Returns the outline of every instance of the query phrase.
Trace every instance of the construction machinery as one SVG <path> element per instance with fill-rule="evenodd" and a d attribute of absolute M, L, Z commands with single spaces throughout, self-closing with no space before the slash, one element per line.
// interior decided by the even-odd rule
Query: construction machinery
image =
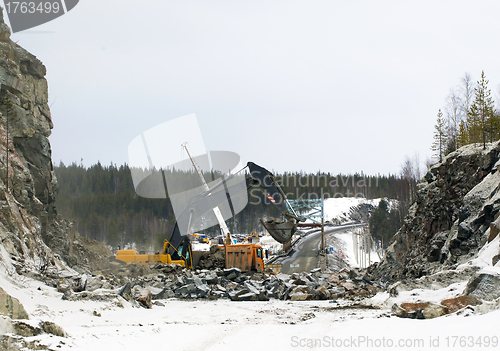
<path fill-rule="evenodd" d="M 256 231 L 252 231 L 249 236 L 245 238 L 245 243 L 246 243 L 250 244 L 255 243 L 259 241 L 259 237 Z"/>
<path fill-rule="evenodd" d="M 190 241 L 186 240 L 181 241 L 174 247 L 171 242 L 166 239 L 164 241 L 162 253 L 150 254 L 138 254 L 136 250 L 118 250 L 114 259 L 127 263 L 137 263 L 141 264 L 154 263 L 178 264 L 186 268 L 192 268 L 192 251 Z M 174 241 L 177 243 L 178 240 Z"/>
<path fill-rule="evenodd" d="M 118 250 L 115 258 L 120 261 L 146 263 L 152 262 L 175 263 L 187 268 L 193 268 L 193 257 L 188 233 L 181 233 L 178 223 L 188 223 L 187 229 L 205 214 L 212 211 L 217 215 L 217 207 L 229 198 L 230 194 L 234 195 L 244 190 L 259 189 L 283 216 L 284 220 L 271 217 L 265 220 L 260 219 L 262 224 L 276 241 L 284 244 L 290 242 L 293 235 L 297 230 L 297 224 L 305 219 L 298 216 L 289 204 L 285 194 L 275 179 L 273 174 L 252 162 L 248 162 L 247 167 L 250 174 L 246 189 L 238 186 L 232 186 L 229 181 L 235 174 L 230 175 L 210 188 L 205 184 L 206 191 L 192 198 L 187 206 L 178 217 L 172 234 L 169 240 L 165 240 L 162 253 L 151 255 L 140 255 L 134 250 Z M 226 247 L 226 267 L 235 266 L 243 271 L 250 270 L 263 271 L 263 263 L 262 246 L 254 244 L 242 244 L 230 245 L 230 240 Z M 221 216 L 216 216 L 225 235 L 230 239 L 230 233 Z M 201 172 L 192 158 L 194 165 L 201 176 Z"/>
<path fill-rule="evenodd" d="M 194 233 L 189 235 L 191 240 L 192 242 L 192 240 L 196 241 L 200 243 L 204 243 L 209 244 L 210 242 L 210 240 L 207 235 L 203 234 L 200 234 Z"/>
<path fill-rule="evenodd" d="M 239 269 L 244 272 L 249 271 L 253 271 L 262 272 L 264 269 L 263 254 L 263 250 L 260 245 L 252 244 L 238 244 L 234 245 L 225 245 L 225 262 L 226 268 L 235 267 Z"/>

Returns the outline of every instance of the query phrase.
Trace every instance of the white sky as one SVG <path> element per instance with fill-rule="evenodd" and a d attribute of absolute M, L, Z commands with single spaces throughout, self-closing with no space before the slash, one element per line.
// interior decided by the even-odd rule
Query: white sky
<path fill-rule="evenodd" d="M 398 173 L 406 155 L 418 153 L 422 162 L 431 155 L 432 134 L 438 108 L 444 108 L 446 95 L 467 71 L 476 82 L 483 69 L 496 98 L 500 81 L 498 30 L 500 1 L 249 1 L 82 0 L 74 9 L 56 20 L 24 32 L 13 34 L 12 38 L 43 61 L 48 70 L 49 98 L 55 127 L 50 138 L 54 163 L 81 161 L 88 166 L 100 160 L 103 164 L 127 162 L 127 146 L 139 133 L 166 121 L 193 113 L 197 116 L 207 150 L 226 150 L 240 153 L 243 162 L 252 161 L 274 171 L 294 170 L 377 174 Z"/>

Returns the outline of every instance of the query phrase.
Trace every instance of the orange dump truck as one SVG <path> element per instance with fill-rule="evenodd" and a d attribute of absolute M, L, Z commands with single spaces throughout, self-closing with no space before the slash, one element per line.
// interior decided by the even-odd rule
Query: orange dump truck
<path fill-rule="evenodd" d="M 263 251 L 261 246 L 253 244 L 238 244 L 234 245 L 225 245 L 225 264 L 226 268 L 235 267 L 241 269 L 242 272 L 253 271 L 261 272 L 264 270 L 263 255 Z"/>

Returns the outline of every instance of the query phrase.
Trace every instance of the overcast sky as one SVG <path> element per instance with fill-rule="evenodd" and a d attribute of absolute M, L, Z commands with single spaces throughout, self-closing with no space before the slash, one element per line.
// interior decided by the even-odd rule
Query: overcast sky
<path fill-rule="evenodd" d="M 227 150 L 239 153 L 243 162 L 252 161 L 274 171 L 319 171 L 377 174 L 398 173 L 406 155 L 419 155 L 422 164 L 431 154 L 432 135 L 438 109 L 444 108 L 446 96 L 467 71 L 476 82 L 483 69 L 496 100 L 500 82 L 499 1 L 268 1 L 81 0 L 75 8 L 58 19 L 27 31 L 13 34 L 12 38 L 46 64 L 50 103 L 54 125 L 51 141 L 54 163 L 81 161 L 88 166 L 99 161 L 104 164 L 128 162 L 127 146 L 140 133 L 168 120 L 196 113 L 207 150 Z"/>

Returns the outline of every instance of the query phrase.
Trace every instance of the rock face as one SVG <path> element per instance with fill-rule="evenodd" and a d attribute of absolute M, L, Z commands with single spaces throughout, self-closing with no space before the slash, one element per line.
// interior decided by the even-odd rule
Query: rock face
<path fill-rule="evenodd" d="M 0 255 L 0 260 L 14 259 L 14 267 L 20 274 L 23 269 L 37 270 L 43 273 L 47 268 L 61 266 L 58 255 L 71 264 L 82 263 L 83 258 L 90 250 L 79 255 L 79 247 L 74 247 L 75 243 L 83 247 L 84 252 L 89 245 L 79 238 L 78 233 L 71 230 L 73 224 L 57 215 L 55 204 L 55 197 L 57 190 L 57 182 L 53 172 L 51 157 L 51 148 L 48 140 L 53 125 L 48 104 L 48 89 L 45 77 L 46 68 L 38 59 L 10 39 L 10 30 L 3 20 L 3 16 L 0 12 L 0 195 L 0 240 L 5 250 L 11 256 Z M 99 250 L 105 251 L 102 245 Z"/>
<path fill-rule="evenodd" d="M 371 268 L 372 277 L 392 281 L 419 277 L 437 272 L 443 269 L 449 269 L 473 257 L 486 242 L 493 239 L 494 230 L 500 227 L 500 178 L 499 165 L 500 143 L 496 142 L 483 150 L 482 146 L 468 145 L 448 155 L 443 161 L 432 166 L 419 185 L 419 190 L 415 201 L 411 207 L 403 225 L 394 237 L 383 260 L 375 267 Z"/>
<path fill-rule="evenodd" d="M 12 297 L 5 292 L 1 287 L 0 290 L 0 314 L 8 317 L 11 319 L 29 319 L 28 315 L 22 304 L 17 299 Z"/>

